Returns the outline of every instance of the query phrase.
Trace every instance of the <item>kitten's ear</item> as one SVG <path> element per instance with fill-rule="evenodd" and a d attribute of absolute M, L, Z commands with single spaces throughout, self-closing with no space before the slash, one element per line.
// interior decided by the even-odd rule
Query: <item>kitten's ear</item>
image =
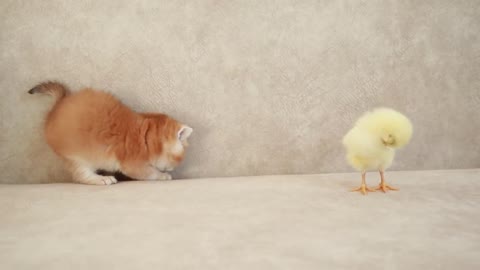
<path fill-rule="evenodd" d="M 178 132 L 178 139 L 181 141 L 186 141 L 191 134 L 192 134 L 193 130 L 193 129 L 187 126 L 183 125 L 179 131 Z"/>

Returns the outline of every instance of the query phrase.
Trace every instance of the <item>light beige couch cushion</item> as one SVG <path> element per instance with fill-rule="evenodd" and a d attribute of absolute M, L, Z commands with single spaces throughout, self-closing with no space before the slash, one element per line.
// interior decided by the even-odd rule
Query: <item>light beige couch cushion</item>
<path fill-rule="evenodd" d="M 463 171 L 388 172 L 388 182 L 402 190 L 386 194 L 374 193 L 364 196 L 346 191 L 359 184 L 359 174 L 338 174 L 295 176 L 275 176 L 189 180 L 177 180 L 165 182 L 129 182 L 105 187 L 67 184 L 35 185 L 0 185 L 0 263 L 2 269 L 248 269 L 316 269 L 479 269 L 480 233 L 479 170 Z M 372 187 L 378 183 L 378 174 L 369 174 L 368 182 Z"/>

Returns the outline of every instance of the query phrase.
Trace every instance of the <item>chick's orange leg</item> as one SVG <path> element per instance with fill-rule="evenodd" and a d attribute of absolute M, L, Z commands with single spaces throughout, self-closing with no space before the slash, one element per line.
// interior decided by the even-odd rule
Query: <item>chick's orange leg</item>
<path fill-rule="evenodd" d="M 398 190 L 398 188 L 395 188 L 390 186 L 386 184 L 384 176 L 384 171 L 380 171 L 381 181 L 379 185 L 376 189 L 376 190 L 380 190 L 384 192 L 385 194 L 387 190 L 399 191 Z"/>
<path fill-rule="evenodd" d="M 366 196 L 367 192 L 375 192 L 375 190 L 373 189 L 368 188 L 366 185 L 366 172 L 362 172 L 362 183 L 360 187 L 352 190 L 350 191 L 355 192 L 360 191 L 364 196 L 365 194 Z"/>

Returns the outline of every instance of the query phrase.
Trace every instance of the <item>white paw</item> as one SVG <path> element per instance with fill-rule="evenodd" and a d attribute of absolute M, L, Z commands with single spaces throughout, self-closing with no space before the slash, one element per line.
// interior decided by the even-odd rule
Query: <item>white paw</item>
<path fill-rule="evenodd" d="M 102 180 L 104 184 L 105 185 L 111 185 L 117 183 L 117 179 L 113 176 L 104 176 L 103 178 L 102 176 Z"/>
<path fill-rule="evenodd" d="M 172 176 L 168 173 L 161 173 L 160 175 L 159 173 L 158 180 L 172 180 Z"/>

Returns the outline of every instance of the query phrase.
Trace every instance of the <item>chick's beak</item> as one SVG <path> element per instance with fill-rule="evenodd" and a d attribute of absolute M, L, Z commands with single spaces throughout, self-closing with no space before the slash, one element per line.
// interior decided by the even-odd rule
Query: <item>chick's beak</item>
<path fill-rule="evenodd" d="M 393 146 L 395 143 L 395 138 L 390 134 L 387 135 L 382 138 L 382 141 L 385 146 Z"/>

